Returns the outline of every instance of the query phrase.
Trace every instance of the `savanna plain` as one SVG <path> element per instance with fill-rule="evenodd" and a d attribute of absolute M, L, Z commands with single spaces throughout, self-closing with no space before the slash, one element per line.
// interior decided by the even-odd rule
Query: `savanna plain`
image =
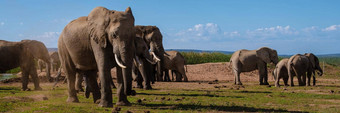
<path fill-rule="evenodd" d="M 215 53 L 207 54 L 191 53 L 182 53 L 188 61 L 187 74 L 189 82 L 156 82 L 152 86 L 154 90 L 146 90 L 134 88 L 137 92 L 136 96 L 127 97 L 133 106 L 115 106 L 112 108 L 102 108 L 93 102 L 92 97 L 86 99 L 83 92 L 78 92 L 79 103 L 67 103 L 67 84 L 63 84 L 62 81 L 57 84 L 57 87 L 53 88 L 53 83 L 47 82 L 46 78 L 40 76 L 42 91 L 21 91 L 21 85 L 20 78 L 0 82 L 0 112 L 96 112 L 175 112 L 326 112 L 330 113 L 335 112 L 340 112 L 340 66 L 335 64 L 335 61 L 321 58 L 320 62 L 326 62 L 321 64 L 324 68 L 324 76 L 316 76 L 316 86 L 297 86 L 293 87 L 287 86 L 275 87 L 273 78 L 271 74 L 274 66 L 268 64 L 268 75 L 269 85 L 259 85 L 259 77 L 257 71 L 242 73 L 241 76 L 242 86 L 234 85 L 234 76 L 230 68 L 228 60 L 231 56 Z M 112 89 L 113 93 L 113 102 L 117 101 L 116 89 Z M 112 74 L 115 84 L 115 69 L 112 69 Z M 29 88 L 33 89 L 33 83 L 29 82 Z M 42 71 L 39 75 L 45 75 Z M 279 84 L 283 85 L 282 79 Z M 56 73 L 51 74 L 56 76 Z M 193 60 L 191 58 L 198 58 Z"/>

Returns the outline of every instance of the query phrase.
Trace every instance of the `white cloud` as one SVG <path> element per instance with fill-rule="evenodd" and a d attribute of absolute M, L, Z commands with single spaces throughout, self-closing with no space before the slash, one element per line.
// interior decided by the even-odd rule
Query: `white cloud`
<path fill-rule="evenodd" d="M 23 25 L 25 23 L 21 22 L 20 21 L 19 25 Z"/>
<path fill-rule="evenodd" d="M 3 26 L 5 23 L 4 22 L 0 22 L 0 26 Z"/>
<path fill-rule="evenodd" d="M 324 31 L 332 31 L 336 30 L 340 28 L 340 25 L 332 25 L 324 29 L 322 30 Z"/>
<path fill-rule="evenodd" d="M 221 33 L 221 29 L 220 28 L 217 24 L 211 23 L 207 23 L 205 24 L 198 24 L 193 26 L 193 27 L 183 31 L 176 33 L 175 36 L 176 38 L 173 40 L 181 42 L 189 41 L 193 41 L 210 40 L 214 38 L 218 38 L 224 35 Z"/>

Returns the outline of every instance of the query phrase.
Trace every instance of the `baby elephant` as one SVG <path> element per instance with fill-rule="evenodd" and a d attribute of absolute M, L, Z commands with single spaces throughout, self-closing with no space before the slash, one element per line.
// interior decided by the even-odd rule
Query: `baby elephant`
<path fill-rule="evenodd" d="M 284 82 L 284 85 L 287 86 L 288 86 L 288 79 L 289 79 L 287 67 L 287 63 L 289 59 L 287 58 L 283 59 L 282 59 L 276 66 L 272 74 L 273 74 L 273 76 L 275 80 L 275 86 L 277 87 L 281 86 L 279 84 L 279 80 L 282 78 Z"/>

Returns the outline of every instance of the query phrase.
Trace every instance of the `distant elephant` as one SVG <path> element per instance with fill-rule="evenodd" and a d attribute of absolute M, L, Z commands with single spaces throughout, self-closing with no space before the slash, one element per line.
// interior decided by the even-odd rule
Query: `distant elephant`
<path fill-rule="evenodd" d="M 185 69 L 186 61 L 184 57 L 179 52 L 175 51 L 167 51 L 165 52 L 169 54 L 169 57 L 168 55 L 164 55 L 164 66 L 165 70 L 167 70 L 165 73 L 165 77 L 168 77 L 164 79 L 170 79 L 169 77 L 168 70 L 175 70 L 176 71 L 183 76 L 185 82 L 189 81 L 188 80 L 187 75 L 186 77 Z M 182 79 L 176 79 L 176 81 L 182 81 Z"/>
<path fill-rule="evenodd" d="M 148 89 L 146 90 L 152 89 L 150 82 L 151 82 L 152 76 L 152 65 L 156 64 L 156 63 L 161 61 L 159 57 L 154 54 L 156 53 L 152 52 L 149 53 L 149 52 L 148 48 L 145 42 L 142 38 L 136 37 L 135 41 L 136 45 L 136 56 L 133 71 L 134 78 L 136 78 L 137 84 L 137 88 L 143 88 L 143 86 L 142 82 L 144 81 L 144 89 Z"/>
<path fill-rule="evenodd" d="M 313 54 L 311 53 L 305 53 L 304 55 L 298 54 L 295 55 L 289 58 L 287 65 L 288 73 L 289 77 L 291 81 L 291 86 L 294 86 L 293 77 L 294 76 L 296 76 L 298 79 L 299 86 L 303 86 L 305 85 L 310 86 L 310 83 L 311 75 L 316 72 L 314 71 L 317 70 L 319 71 L 318 75 L 322 77 L 323 71 L 320 67 L 318 58 Z M 315 85 L 315 76 L 313 76 L 313 85 Z M 306 80 L 306 76 L 308 77 L 308 81 L 307 81 Z M 306 81 L 307 83 L 306 85 Z"/>
<path fill-rule="evenodd" d="M 51 66 L 50 70 L 51 68 L 52 72 L 54 71 L 58 71 L 59 66 L 60 68 L 60 63 L 59 56 L 57 51 L 53 51 L 55 52 L 49 52 L 50 60 L 51 64 L 50 68 Z M 43 60 L 39 59 L 38 62 L 38 66 L 41 73 L 42 71 L 45 66 L 45 62 Z"/>
<path fill-rule="evenodd" d="M 132 82 L 132 70 L 133 59 L 135 56 L 135 48 L 134 41 L 135 37 L 134 18 L 130 6 L 124 12 L 112 10 L 109 10 L 103 7 L 96 7 L 90 12 L 88 16 L 82 17 L 72 21 L 66 26 L 60 35 L 58 42 L 58 48 L 59 56 L 64 71 L 67 76 L 68 84 L 68 97 L 67 102 L 79 102 L 76 92 L 75 87 L 76 74 L 88 76 L 87 82 L 91 88 L 89 89 L 94 89 L 93 98 L 94 102 L 100 98 L 99 106 L 104 107 L 113 107 L 112 98 L 112 90 L 110 86 L 112 82 L 112 79 L 110 70 L 114 67 L 116 67 L 118 87 L 117 91 L 118 99 L 116 105 L 122 105 L 126 106 L 132 104 L 127 100 L 127 96 L 133 92 L 131 88 Z M 96 77 L 97 71 L 101 84 L 100 92 Z"/>
<path fill-rule="evenodd" d="M 279 60 L 278 59 L 277 51 L 273 49 L 267 47 L 263 47 L 256 50 L 247 50 L 245 49 L 239 50 L 233 53 L 231 58 L 230 59 L 230 63 L 232 66 L 232 68 L 235 78 L 234 84 L 238 85 L 242 85 L 241 81 L 240 80 L 240 73 L 243 72 L 249 72 L 255 70 L 259 70 L 259 77 L 260 85 L 269 85 L 268 81 L 267 70 L 267 63 L 274 63 L 275 65 L 277 64 Z"/>
<path fill-rule="evenodd" d="M 284 82 L 285 86 L 288 86 L 288 77 L 289 79 L 288 73 L 287 66 L 288 68 L 287 64 L 289 59 L 287 58 L 282 59 L 280 62 L 279 61 L 275 68 L 272 74 L 273 74 L 273 76 L 275 80 L 275 86 L 277 87 L 281 86 L 279 84 L 279 80 L 282 78 Z"/>
<path fill-rule="evenodd" d="M 8 70 L 18 67 L 20 67 L 20 68 L 22 72 L 22 90 L 26 91 L 29 88 L 27 87 L 29 80 L 29 74 L 33 80 L 35 88 L 35 90 L 39 90 L 43 89 L 39 86 L 39 79 L 37 74 L 37 70 L 35 64 L 35 60 L 33 59 L 41 59 L 45 61 L 45 62 L 49 64 L 49 57 L 47 49 L 45 45 L 41 42 L 34 40 L 23 40 L 19 42 L 12 42 L 8 41 L 0 40 L 0 73 L 3 73 Z M 47 71 L 46 75 L 49 80 L 50 80 L 50 73 L 51 72 Z M 49 65 L 47 68 L 50 69 Z"/>
<path fill-rule="evenodd" d="M 158 27 L 154 26 L 135 26 L 136 30 L 136 37 L 140 37 L 143 38 L 147 45 L 150 50 L 150 52 L 154 52 L 157 57 L 159 57 L 160 61 L 160 62 L 157 63 L 157 70 L 164 70 L 164 63 L 163 58 L 164 60 L 164 54 L 168 55 L 165 51 L 163 45 L 163 38 L 161 33 Z M 163 81 L 163 76 L 161 71 L 157 71 L 157 81 Z"/>

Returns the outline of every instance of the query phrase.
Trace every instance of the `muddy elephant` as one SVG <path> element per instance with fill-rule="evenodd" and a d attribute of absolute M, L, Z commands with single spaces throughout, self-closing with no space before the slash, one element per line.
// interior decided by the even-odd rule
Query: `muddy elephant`
<path fill-rule="evenodd" d="M 136 45 L 136 56 L 134 65 L 133 70 L 133 75 L 137 82 L 137 88 L 143 88 L 147 90 L 148 90 L 152 89 L 151 85 L 152 73 L 152 65 L 155 65 L 156 63 L 161 61 L 159 57 L 154 54 L 156 53 L 152 52 L 149 53 L 149 50 L 145 42 L 142 38 L 136 37 L 135 41 Z M 144 81 L 144 86 L 143 86 L 142 82 Z"/>
<path fill-rule="evenodd" d="M 39 86 L 39 79 L 37 74 L 37 70 L 35 64 L 35 59 L 41 59 L 47 63 L 49 64 L 49 57 L 47 49 L 45 45 L 41 42 L 34 40 L 23 40 L 19 42 L 12 42 L 8 41 L 0 40 L 0 73 L 4 73 L 8 70 L 18 67 L 20 67 L 20 68 L 22 72 L 22 90 L 28 90 L 29 74 L 33 80 L 34 84 L 35 90 L 39 90 L 43 89 Z M 47 71 L 46 75 L 49 80 L 50 80 L 50 73 L 51 72 Z M 47 67 L 48 69 L 51 67 Z"/>
<path fill-rule="evenodd" d="M 176 76 L 176 81 L 182 81 L 182 78 L 183 76 L 185 82 L 189 81 L 188 80 L 187 76 L 186 75 L 185 67 L 186 63 L 186 60 L 179 52 L 175 51 L 167 51 L 165 52 L 169 54 L 169 57 L 168 55 L 164 55 L 164 62 L 165 74 L 164 79 L 169 80 L 170 80 L 169 73 L 168 71 L 171 70 L 175 70 L 173 71 L 179 72 L 175 75 L 181 75 L 182 77 L 178 77 L 178 79 Z"/>
<path fill-rule="evenodd" d="M 117 91 L 118 99 L 116 105 L 121 105 L 126 106 L 131 104 L 127 99 L 127 95 L 131 94 L 132 90 L 131 88 L 132 82 L 132 70 L 133 59 L 135 56 L 135 48 L 134 41 L 135 37 L 134 18 L 130 6 L 124 11 L 109 10 L 103 7 L 96 7 L 90 12 L 88 16 L 80 17 L 70 22 L 64 29 L 60 35 L 58 42 L 58 48 L 59 56 L 64 71 L 67 76 L 68 88 L 68 97 L 67 102 L 79 102 L 76 93 L 75 86 L 76 74 L 87 76 L 87 82 L 91 88 L 95 90 L 93 94 L 93 99 L 95 103 L 100 98 L 99 106 L 104 107 L 113 107 L 112 98 L 112 90 L 110 86 L 112 82 L 111 74 L 110 70 L 114 67 L 116 67 L 118 88 Z M 99 88 L 96 77 L 97 73 L 101 84 L 100 88 Z"/>
<path fill-rule="evenodd" d="M 287 86 L 288 86 L 288 81 L 289 77 L 288 75 L 287 64 L 289 59 L 287 58 L 282 59 L 279 63 L 278 61 L 278 63 L 273 71 L 273 74 L 272 72 L 275 82 L 275 86 L 277 87 L 281 86 L 279 84 L 279 80 L 282 78 L 284 82 L 284 85 Z"/>
<path fill-rule="evenodd" d="M 316 70 L 318 71 L 318 75 L 321 76 L 322 76 L 323 72 L 319 64 L 319 60 L 318 59 L 314 54 L 310 53 L 305 53 L 304 55 L 300 54 L 297 54 L 289 58 L 287 65 L 288 65 L 287 67 L 288 71 L 289 79 L 291 82 L 290 86 L 294 86 L 293 78 L 295 75 L 298 79 L 299 86 L 303 86 L 305 85 L 310 86 L 310 81 L 312 74 L 314 74 Z M 313 85 L 315 85 L 315 76 L 313 76 Z M 306 81 L 306 77 L 308 77 L 308 81 Z"/>
<path fill-rule="evenodd" d="M 279 60 L 278 59 L 277 51 L 273 49 L 266 47 L 262 47 L 256 50 L 247 50 L 245 49 L 239 50 L 233 53 L 230 59 L 230 63 L 235 77 L 234 84 L 238 85 L 242 85 L 241 81 L 240 80 L 240 73 L 243 72 L 249 72 L 257 69 L 258 71 L 259 69 L 259 77 L 260 85 L 269 85 L 268 80 L 267 67 L 267 63 L 274 63 L 275 65 L 277 64 Z"/>
<path fill-rule="evenodd" d="M 163 58 L 164 60 L 164 54 L 168 55 L 165 51 L 163 45 L 163 37 L 158 27 L 154 26 L 141 26 L 137 25 L 139 26 L 135 26 L 136 30 L 136 37 L 140 37 L 143 38 L 147 45 L 150 50 L 150 52 L 154 52 L 157 57 L 159 57 L 160 61 L 160 62 L 157 63 L 157 70 L 164 70 L 164 63 Z M 157 71 L 157 81 L 163 81 L 163 75 L 161 71 Z"/>
<path fill-rule="evenodd" d="M 51 64 L 50 68 L 51 67 L 50 69 L 53 71 L 51 72 L 58 71 L 59 66 L 60 68 L 60 63 L 59 56 L 57 51 L 53 51 L 55 52 L 49 52 L 50 60 Z M 43 69 L 45 66 L 46 68 L 46 64 L 43 60 L 39 59 L 38 62 L 38 66 L 41 73 Z"/>

